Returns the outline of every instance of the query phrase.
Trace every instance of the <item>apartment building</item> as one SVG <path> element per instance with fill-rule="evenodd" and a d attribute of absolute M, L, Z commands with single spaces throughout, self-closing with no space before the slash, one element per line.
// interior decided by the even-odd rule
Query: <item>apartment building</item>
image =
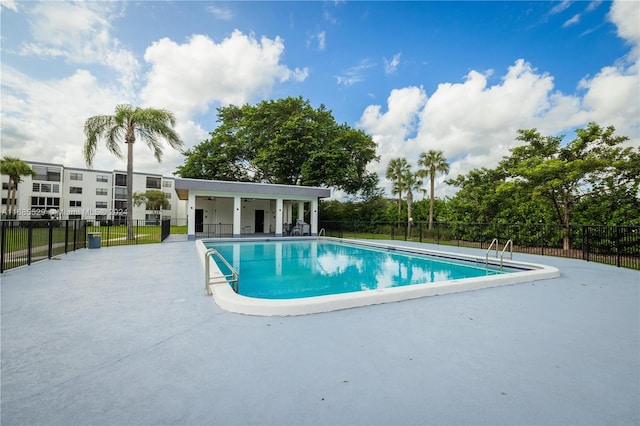
<path fill-rule="evenodd" d="M 126 172 L 117 170 L 111 171 L 69 167 L 59 164 L 26 161 L 36 173 L 35 177 L 25 176 L 19 185 L 16 194 L 16 207 L 17 219 L 23 220 L 47 218 L 72 219 L 79 218 L 98 221 L 117 221 L 126 219 L 127 177 Z M 170 204 L 160 215 L 164 218 L 171 218 L 174 223 L 186 223 L 186 202 L 178 199 L 175 190 L 175 178 L 165 177 L 159 174 L 134 172 L 133 179 L 133 193 L 151 190 L 159 190 L 164 192 Z M 133 207 L 133 220 L 157 221 L 157 214 L 142 205 Z M 2 218 L 6 217 L 8 198 L 8 176 L 2 175 Z"/>

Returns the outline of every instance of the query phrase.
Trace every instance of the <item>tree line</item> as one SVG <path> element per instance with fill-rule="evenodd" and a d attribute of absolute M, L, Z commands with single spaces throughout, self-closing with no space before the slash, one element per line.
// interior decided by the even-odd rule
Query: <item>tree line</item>
<path fill-rule="evenodd" d="M 448 175 L 450 166 L 442 151 L 432 150 L 421 153 L 416 160 L 418 170 L 413 172 L 409 161 L 403 157 L 393 158 L 387 166 L 386 176 L 392 183 L 391 198 L 380 188 L 378 176 L 367 169 L 371 162 L 379 161 L 376 144 L 370 136 L 345 124 L 338 124 L 324 105 L 314 109 L 306 99 L 289 97 L 283 99 L 263 101 L 255 105 L 227 106 L 218 109 L 218 125 L 209 138 L 192 148 L 182 151 L 186 160 L 174 173 L 180 177 L 330 187 L 343 191 L 351 197 L 351 201 L 324 201 L 319 205 L 322 220 L 353 220 L 407 223 L 428 221 L 430 229 L 434 222 L 556 223 L 566 227 L 571 224 L 640 225 L 640 199 L 639 195 L 640 151 L 624 144 L 629 137 L 617 135 L 613 126 L 603 127 L 594 122 L 576 130 L 574 139 L 564 144 L 564 136 L 544 136 L 536 129 L 520 129 L 515 137 L 519 144 L 505 155 L 495 168 L 479 168 L 444 182 L 459 189 L 454 195 L 443 199 L 435 197 L 435 181 L 438 174 Z M 88 167 L 92 162 L 99 140 L 103 140 L 111 153 L 121 158 L 120 142 L 127 146 L 127 211 L 135 204 L 147 203 L 150 209 L 157 210 L 167 202 L 151 194 L 132 194 L 131 185 L 133 168 L 132 147 L 137 137 L 145 142 L 159 161 L 162 155 L 161 138 L 176 150 L 182 148 L 182 141 L 174 129 L 175 119 L 169 110 L 118 105 L 114 114 L 87 118 L 84 130 L 86 137 L 83 151 Z M 9 214 L 14 205 L 15 189 L 23 176 L 32 174 L 32 170 L 18 158 L 4 157 L 0 172 L 9 176 L 8 194 Z M 425 179 L 429 181 L 429 199 L 415 201 L 414 192 L 428 192 L 422 187 Z"/>
<path fill-rule="evenodd" d="M 449 185 L 457 187 L 455 195 L 441 199 L 432 197 L 428 200 L 412 201 L 412 193 L 417 187 L 412 176 L 425 176 L 425 171 L 430 170 L 431 195 L 433 191 L 435 173 L 448 173 L 448 164 L 442 156 L 434 157 L 438 152 L 423 153 L 418 160 L 419 170 L 412 174 L 408 161 L 403 158 L 390 160 L 386 176 L 394 182 L 392 191 L 398 196 L 397 201 L 383 197 L 344 203 L 329 201 L 322 204 L 322 216 L 324 220 L 345 220 L 353 219 L 379 221 L 427 221 L 479 223 L 555 223 L 567 228 L 569 224 L 640 225 L 640 199 L 639 195 L 640 151 L 624 144 L 628 137 L 616 135 L 614 126 L 603 127 L 595 123 L 589 123 L 587 127 L 576 129 L 574 139 L 563 145 L 564 136 L 545 136 L 535 129 L 519 130 L 516 139 L 522 144 L 511 149 L 495 168 L 480 168 L 444 181 Z M 401 197 L 402 192 L 406 193 L 406 202 Z M 563 243 L 568 246 L 568 236 Z"/>

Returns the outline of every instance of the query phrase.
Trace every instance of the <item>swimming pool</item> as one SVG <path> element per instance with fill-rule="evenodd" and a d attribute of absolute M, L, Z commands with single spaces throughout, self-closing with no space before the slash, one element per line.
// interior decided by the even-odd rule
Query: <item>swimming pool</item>
<path fill-rule="evenodd" d="M 237 295 L 224 277 L 230 271 L 223 261 L 208 258 L 211 274 L 208 281 L 216 303 L 226 310 L 257 315 L 295 315 L 328 311 L 495 286 L 547 278 L 558 275 L 557 269 L 539 265 L 505 262 L 502 269 L 495 260 L 487 265 L 484 258 L 472 257 L 362 241 L 348 241 L 329 238 L 280 239 L 202 240 L 198 241 L 201 255 L 213 247 L 240 275 Z"/>

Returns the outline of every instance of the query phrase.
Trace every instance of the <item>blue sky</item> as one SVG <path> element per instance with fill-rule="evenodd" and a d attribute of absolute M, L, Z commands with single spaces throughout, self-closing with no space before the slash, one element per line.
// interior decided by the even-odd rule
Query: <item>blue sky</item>
<path fill-rule="evenodd" d="M 515 143 L 516 129 L 537 127 L 543 134 L 567 134 L 591 121 L 614 126 L 636 146 L 640 145 L 640 80 L 638 76 L 640 2 L 572 1 L 544 2 L 513 1 L 337 2 L 22 2 L 1 0 L 2 73 L 2 155 L 15 155 L 27 160 L 56 162 L 75 167 L 85 167 L 82 154 L 84 120 L 92 115 L 110 114 L 119 102 L 170 109 L 178 116 L 177 128 L 187 148 L 198 144 L 216 127 L 216 108 L 232 103 L 237 105 L 290 96 L 303 96 L 315 107 L 324 104 L 339 122 L 364 130 L 378 143 L 381 160 L 370 169 L 381 174 L 382 187 L 389 188 L 383 174 L 390 159 L 404 155 L 415 168 L 419 153 L 432 149 L 442 149 L 451 165 L 450 178 L 478 167 L 494 167 Z M 170 175 L 185 157 L 167 148 L 162 164 L 156 163 L 147 147 L 137 143 L 134 162 L 136 170 Z M 93 163 L 96 169 L 124 169 L 124 164 L 101 146 Z M 441 183 L 437 185 L 440 197 L 456 191 Z"/>

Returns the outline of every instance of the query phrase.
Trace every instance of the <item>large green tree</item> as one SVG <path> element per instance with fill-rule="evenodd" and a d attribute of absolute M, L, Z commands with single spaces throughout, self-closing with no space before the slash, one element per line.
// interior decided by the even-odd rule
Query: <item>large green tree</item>
<path fill-rule="evenodd" d="M 565 251 L 570 248 L 568 228 L 571 221 L 571 209 L 583 198 L 612 191 L 621 188 L 628 188 L 634 194 L 638 194 L 640 151 L 622 145 L 628 138 L 624 136 L 616 136 L 614 126 L 602 127 L 594 123 L 589 123 L 587 127 L 577 129 L 575 138 L 563 146 L 563 136 L 543 136 L 536 129 L 519 130 L 517 139 L 525 144 L 511 149 L 511 155 L 503 159 L 501 166 L 507 173 L 510 178 L 529 189 L 533 197 L 546 200 L 551 204 L 557 220 L 565 229 L 563 244 Z"/>
<path fill-rule="evenodd" d="M 316 109 L 300 97 L 263 101 L 255 105 L 245 105 L 241 107 L 230 105 L 218 109 L 218 127 L 210 133 L 211 137 L 193 148 L 184 152 L 186 162 L 175 171 L 181 177 L 208 179 L 248 181 L 293 185 L 330 186 L 350 194 L 374 194 L 378 183 L 377 175 L 367 171 L 367 164 L 378 160 L 375 141 L 362 131 L 351 128 L 345 124 L 337 124 L 331 112 L 322 105 Z"/>
<path fill-rule="evenodd" d="M 418 175 L 422 177 L 428 177 L 430 182 L 430 198 L 429 221 L 428 229 L 433 229 L 433 211 L 435 195 L 435 178 L 438 173 L 446 174 L 449 173 L 449 165 L 444 156 L 443 151 L 429 150 L 429 151 L 421 153 L 418 162 L 418 166 L 424 167 L 418 171 Z"/>
<path fill-rule="evenodd" d="M 133 201 L 134 205 L 139 206 L 143 204 L 145 205 L 146 210 L 150 210 L 153 211 L 157 219 L 157 223 L 158 225 L 161 215 L 161 210 L 169 207 L 169 201 L 166 195 L 163 191 L 157 190 L 147 190 L 145 193 L 137 192 L 133 194 Z"/>
<path fill-rule="evenodd" d="M 26 162 L 14 157 L 5 156 L 0 161 L 0 174 L 4 175 L 8 175 L 9 179 L 7 190 L 7 208 L 6 217 L 10 219 L 16 217 L 16 193 L 18 184 L 22 182 L 22 176 L 35 176 L 35 172 Z"/>
<path fill-rule="evenodd" d="M 175 117 L 170 111 L 163 109 L 146 108 L 134 107 L 130 105 L 118 105 L 115 109 L 115 114 L 94 116 L 87 119 L 84 128 L 86 139 L 83 152 L 87 165 L 91 168 L 99 139 L 104 139 L 107 149 L 119 158 L 123 158 L 119 143 L 124 142 L 127 146 L 127 198 L 126 202 L 128 218 L 127 223 L 127 239 L 134 239 L 132 218 L 133 206 L 133 194 L 132 190 L 133 172 L 133 146 L 137 137 L 145 142 L 152 151 L 159 163 L 162 158 L 163 151 L 161 140 L 164 139 L 173 149 L 179 149 L 183 144 L 181 139 L 174 129 L 175 123 Z"/>

